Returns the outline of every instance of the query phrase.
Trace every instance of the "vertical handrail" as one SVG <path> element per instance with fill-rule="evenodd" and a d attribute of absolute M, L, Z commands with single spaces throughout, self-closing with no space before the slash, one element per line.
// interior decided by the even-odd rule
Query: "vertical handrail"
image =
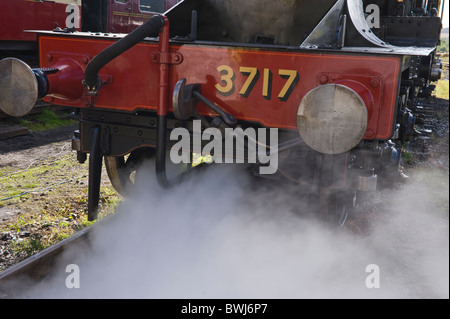
<path fill-rule="evenodd" d="M 161 187 L 166 188 L 170 188 L 170 183 L 167 177 L 166 168 L 166 151 L 167 129 L 167 120 L 169 97 L 169 64 L 166 58 L 162 60 L 159 66 L 159 84 L 158 97 L 157 120 L 158 125 L 157 134 L 156 161 L 155 165 L 157 180 Z M 159 53 L 163 56 L 169 54 L 170 25 L 167 17 L 163 17 L 165 22 L 159 36 Z"/>

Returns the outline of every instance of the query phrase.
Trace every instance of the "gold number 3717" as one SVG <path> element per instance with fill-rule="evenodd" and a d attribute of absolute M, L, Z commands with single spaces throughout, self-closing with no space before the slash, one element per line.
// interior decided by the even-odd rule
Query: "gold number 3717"
<path fill-rule="evenodd" d="M 221 75 L 221 82 L 216 84 L 215 86 L 219 93 L 225 96 L 230 96 L 236 91 L 235 84 L 236 75 L 233 69 L 229 66 L 225 65 L 221 65 L 217 69 Z M 297 70 L 293 70 L 279 69 L 278 74 L 281 78 L 287 80 L 281 91 L 279 92 L 278 97 L 281 101 L 287 101 L 295 88 L 300 78 Z M 247 98 L 253 90 L 260 77 L 260 72 L 258 68 L 250 67 L 240 67 L 240 72 L 243 76 L 247 76 L 247 78 L 239 92 L 240 95 Z M 267 68 L 264 68 L 263 73 L 263 85 L 262 94 L 264 98 L 270 100 L 272 96 L 272 82 L 273 74 L 271 70 Z"/>

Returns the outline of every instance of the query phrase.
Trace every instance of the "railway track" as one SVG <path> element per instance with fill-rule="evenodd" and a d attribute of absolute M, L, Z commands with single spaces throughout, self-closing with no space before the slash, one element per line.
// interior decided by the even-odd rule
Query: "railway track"
<path fill-rule="evenodd" d="M 109 216 L 89 227 L 88 227 L 50 247 L 38 253 L 0 273 L 0 299 L 19 298 L 22 296 L 26 289 L 48 277 L 50 277 L 58 271 L 57 267 L 62 260 L 65 253 L 76 247 L 82 247 L 86 250 L 89 250 L 91 236 L 93 232 L 101 227 L 105 227 L 114 216 Z"/>

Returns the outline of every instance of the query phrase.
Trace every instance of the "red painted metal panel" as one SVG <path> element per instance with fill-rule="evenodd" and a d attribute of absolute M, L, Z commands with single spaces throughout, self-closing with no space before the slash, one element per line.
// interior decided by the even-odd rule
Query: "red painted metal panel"
<path fill-rule="evenodd" d="M 369 108 L 369 124 L 366 139 L 387 139 L 391 137 L 395 114 L 400 67 L 400 57 L 282 51 L 229 47 L 190 45 L 170 45 L 170 51 L 183 55 L 183 63 L 170 65 L 169 92 L 173 92 L 173 88 L 179 79 L 186 78 L 188 83 L 201 83 L 203 95 L 239 119 L 258 122 L 268 127 L 296 129 L 296 116 L 298 107 L 303 97 L 312 89 L 323 84 L 350 81 L 357 82 L 356 87 L 364 87 L 370 94 L 362 96 Z M 152 55 L 158 51 L 158 43 L 141 43 L 113 61 L 101 70 L 101 76 L 109 78 L 111 83 L 104 85 L 99 94 L 96 107 L 126 111 L 145 110 L 156 110 L 158 106 L 158 86 L 159 66 L 153 62 Z M 113 42 L 103 39 L 88 39 L 41 36 L 40 41 L 42 66 L 50 67 L 57 61 L 50 61 L 45 58 L 55 52 L 68 52 L 93 57 Z M 58 104 L 86 107 L 86 101 L 82 98 L 71 102 L 56 100 Z M 206 108 L 200 106 L 201 113 L 212 115 Z"/>
<path fill-rule="evenodd" d="M 128 33 L 137 27 L 131 25 L 131 19 L 133 7 L 135 0 L 124 2 L 120 2 L 112 0 L 109 0 L 108 11 L 108 26 L 107 28 L 109 32 L 122 33 Z"/>
<path fill-rule="evenodd" d="M 129 33 L 144 23 L 155 14 L 159 14 L 169 9 L 177 3 L 177 0 L 160 0 L 163 8 L 163 10 L 155 11 L 149 10 L 151 11 L 143 10 L 142 4 L 146 4 L 140 0 L 129 0 L 125 2 L 120 2 L 113 0 L 109 0 L 108 13 L 109 16 L 108 21 L 108 32 L 123 33 Z"/>
<path fill-rule="evenodd" d="M 0 2 L 0 40 L 17 41 L 36 41 L 36 33 L 29 33 L 23 31 L 25 30 L 51 30 L 57 27 L 64 28 L 67 16 L 66 9 L 68 1 L 49 1 L 27 0 L 9 0 Z M 75 3 L 76 1 L 70 2 Z"/>

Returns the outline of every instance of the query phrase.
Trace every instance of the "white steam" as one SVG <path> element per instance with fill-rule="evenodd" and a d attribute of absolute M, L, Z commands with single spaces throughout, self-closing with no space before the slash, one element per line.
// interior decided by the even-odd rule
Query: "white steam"
<path fill-rule="evenodd" d="M 449 298 L 449 257 L 448 180 L 430 193 L 429 185 L 418 178 L 419 182 L 394 193 L 386 201 L 386 211 L 382 212 L 369 237 L 352 234 L 346 229 L 332 228 L 293 212 L 293 207 L 302 207 L 284 191 L 255 193 L 244 172 L 229 166 L 212 167 L 177 188 L 167 191 L 159 188 L 152 173 L 142 173 L 138 189 L 132 198 L 122 204 L 114 221 L 96 230 L 91 249 L 86 251 L 72 251 L 65 256 L 58 273 L 51 280 L 34 285 L 24 296 L 38 298 L 184 298 L 408 298 Z M 68 289 L 65 285 L 67 264 L 77 264 L 80 269 L 80 289 Z M 366 267 L 372 264 L 380 266 L 380 289 L 366 288 Z"/>

